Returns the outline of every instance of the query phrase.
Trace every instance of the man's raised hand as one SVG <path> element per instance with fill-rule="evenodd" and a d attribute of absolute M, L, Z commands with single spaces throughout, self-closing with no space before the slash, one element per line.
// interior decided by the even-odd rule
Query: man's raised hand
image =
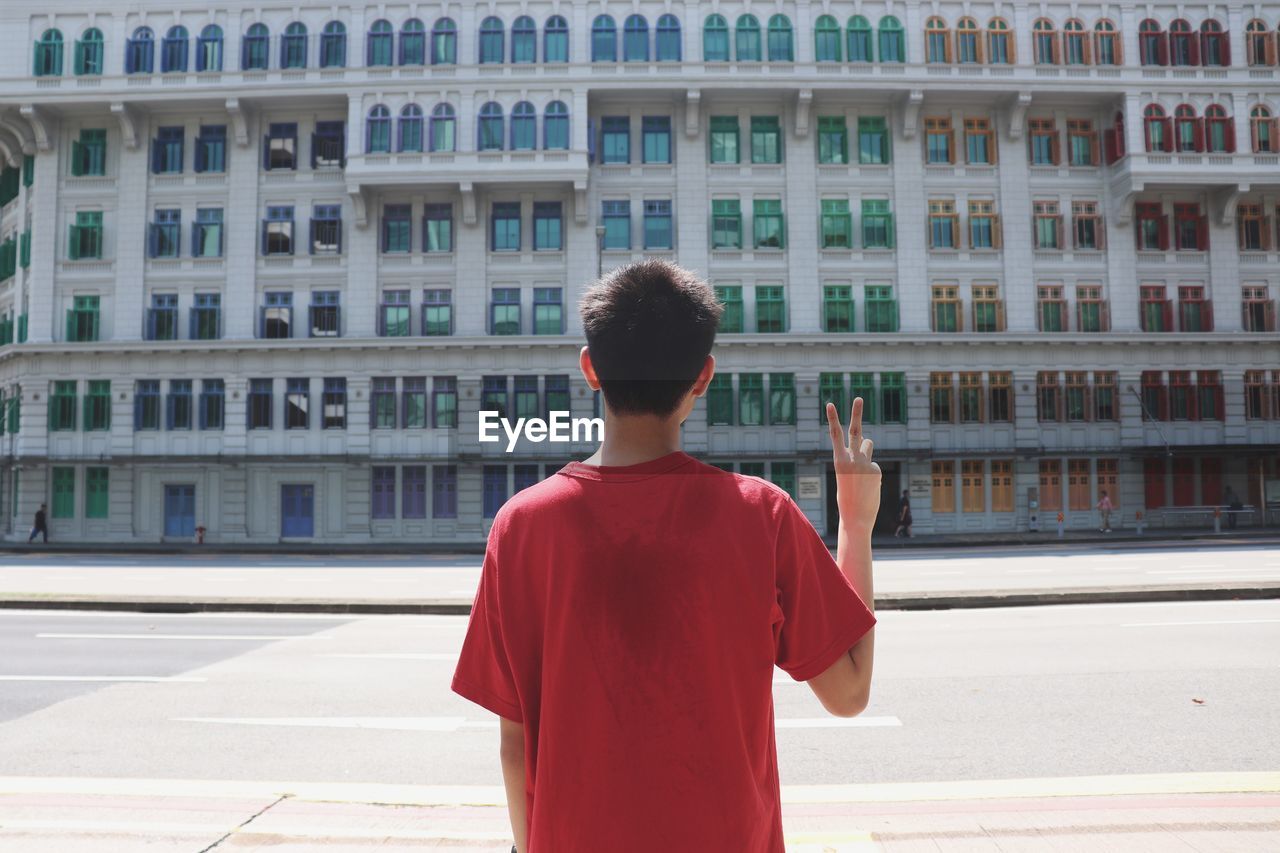
<path fill-rule="evenodd" d="M 837 488 L 837 502 L 842 522 L 849 531 L 870 534 L 879 509 L 881 484 L 881 469 L 872 459 L 873 441 L 863 436 L 862 427 L 863 399 L 858 397 L 853 400 L 848 431 L 842 425 L 835 405 L 829 402 L 825 405 L 833 452 L 833 459 Z"/>

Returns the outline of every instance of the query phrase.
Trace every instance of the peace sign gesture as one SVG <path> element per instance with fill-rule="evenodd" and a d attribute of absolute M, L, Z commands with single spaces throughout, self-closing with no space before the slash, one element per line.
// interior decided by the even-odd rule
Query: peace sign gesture
<path fill-rule="evenodd" d="M 880 502 L 881 470 L 872 460 L 873 442 L 862 434 L 863 399 L 859 396 L 853 400 L 848 431 L 844 429 L 835 405 L 829 401 L 825 406 L 833 452 L 833 458 L 837 489 L 837 502 L 841 519 L 849 530 L 869 533 L 874 525 Z"/>

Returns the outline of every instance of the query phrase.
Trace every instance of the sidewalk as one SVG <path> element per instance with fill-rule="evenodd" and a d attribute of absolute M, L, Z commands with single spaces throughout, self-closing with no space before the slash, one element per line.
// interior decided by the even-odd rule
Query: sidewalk
<path fill-rule="evenodd" d="M 1228 543 L 1280 538 L 1280 527 L 1244 527 L 1215 533 L 1211 527 L 1146 528 L 1141 536 L 1132 528 L 1117 528 L 1108 535 L 1093 529 L 1067 530 L 1060 539 L 1053 524 L 1039 531 L 987 531 L 971 533 L 919 534 L 909 539 L 880 534 L 873 537 L 873 546 L 878 549 L 974 548 L 1006 546 L 1059 546 L 1067 548 L 1085 544 L 1114 543 L 1119 544 L 1140 543 L 1149 546 L 1198 542 Z M 123 541 L 95 542 L 54 540 L 47 544 L 0 540 L 0 554 L 51 551 L 84 554 L 277 554 L 332 555 L 412 554 L 416 555 L 481 554 L 485 550 L 483 544 L 471 542 L 409 541 L 353 543 L 254 542 L 134 542 Z M 835 536 L 822 534 L 829 547 L 835 547 Z"/>
<path fill-rule="evenodd" d="M 783 815 L 788 852 L 799 853 L 859 853 L 911 851 L 967 851 L 999 853 L 1196 850 L 1208 853 L 1271 853 L 1280 827 L 1280 773 L 1208 773 L 1076 778 L 783 787 Z M 507 853 L 511 834 L 501 788 L 445 788 L 343 784 L 202 782 L 178 780 L 120 780 L 31 779 L 17 777 L 0 780 L 0 847 L 31 853 L 118 853 L 123 850 L 190 851 L 207 849 L 301 853 L 406 853 L 412 851 Z"/>

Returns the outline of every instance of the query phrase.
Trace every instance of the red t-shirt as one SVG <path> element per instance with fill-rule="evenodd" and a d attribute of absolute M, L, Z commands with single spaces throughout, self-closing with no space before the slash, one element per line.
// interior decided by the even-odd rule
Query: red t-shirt
<path fill-rule="evenodd" d="M 575 463 L 508 500 L 493 522 L 475 603 L 452 685 L 455 692 L 525 727 L 530 853 L 697 851 L 704 853 L 783 853 L 772 692 L 775 665 L 801 681 L 820 675 L 873 626 L 875 618 L 848 582 L 813 527 L 785 491 L 758 478 L 730 474 L 677 452 L 638 465 L 610 468 Z"/>

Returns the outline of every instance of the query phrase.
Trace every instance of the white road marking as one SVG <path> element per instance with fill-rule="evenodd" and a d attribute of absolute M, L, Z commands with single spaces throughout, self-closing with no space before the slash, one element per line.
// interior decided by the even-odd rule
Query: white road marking
<path fill-rule="evenodd" d="M 466 729 L 497 729 L 497 720 L 469 720 L 463 717 L 277 717 L 255 718 L 217 717 L 179 717 L 170 721 L 237 725 L 315 728 L 333 728 L 454 733 Z M 900 727 L 902 723 L 896 716 L 840 718 L 833 717 L 780 719 L 775 721 L 777 729 L 814 729 L 868 727 Z"/>
<path fill-rule="evenodd" d="M 1129 628 L 1140 627 L 1161 627 L 1184 626 L 1253 624 L 1275 624 L 1280 623 L 1280 619 L 1244 619 L 1240 620 L 1213 620 L 1169 622 L 1135 623 L 1124 623 L 1119 626 Z"/>
<path fill-rule="evenodd" d="M 252 635 L 230 634 L 220 635 L 170 634 L 139 634 L 53 633 L 36 633 L 35 638 L 64 639 L 110 639 L 133 640 L 190 640 L 213 641 L 268 641 L 288 639 L 317 640 L 328 640 L 332 638 L 324 635 L 280 635 L 268 634 Z"/>
<path fill-rule="evenodd" d="M 922 576 L 937 576 L 960 575 L 964 573 L 960 571 L 929 571 L 918 573 Z"/>
<path fill-rule="evenodd" d="M 154 683 L 200 683 L 208 680 L 202 677 L 168 676 L 149 676 L 113 675 L 103 676 L 43 675 L 0 675 L 0 681 L 27 682 L 131 682 Z"/>
<path fill-rule="evenodd" d="M 328 658 L 378 659 L 397 660 L 415 660 L 448 661 L 452 662 L 458 659 L 458 653 L 318 653 L 314 656 Z"/>
<path fill-rule="evenodd" d="M 1026 568 L 1022 569 L 1012 569 L 1006 570 L 1006 574 L 1043 574 L 1048 573 L 1053 570 L 1046 568 Z"/>

